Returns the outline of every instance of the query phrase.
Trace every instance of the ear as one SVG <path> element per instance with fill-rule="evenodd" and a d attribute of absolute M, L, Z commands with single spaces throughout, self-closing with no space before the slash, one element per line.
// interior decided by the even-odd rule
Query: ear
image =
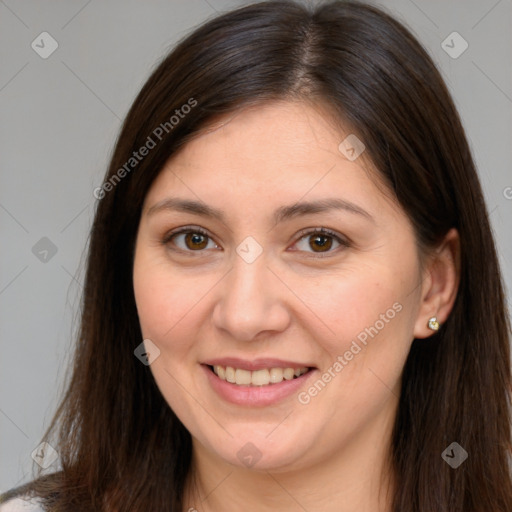
<path fill-rule="evenodd" d="M 424 273 L 424 278 L 422 286 L 421 303 L 414 329 L 414 338 L 427 338 L 436 332 L 428 328 L 428 320 L 435 316 L 441 325 L 446 321 L 453 307 L 457 293 L 460 275 L 460 239 L 457 230 L 453 228 L 446 235 L 442 242 L 427 259 L 427 263 Z"/>

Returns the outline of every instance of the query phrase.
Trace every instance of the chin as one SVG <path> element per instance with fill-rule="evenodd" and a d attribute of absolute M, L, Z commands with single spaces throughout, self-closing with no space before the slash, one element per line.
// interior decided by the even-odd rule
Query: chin
<path fill-rule="evenodd" d="M 313 445 L 316 436 L 309 432 L 290 436 L 287 427 L 278 435 L 267 434 L 272 429 L 268 429 L 265 433 L 250 435 L 246 434 L 251 431 L 248 425 L 240 435 L 224 436 L 222 440 L 207 439 L 204 444 L 215 458 L 220 458 L 230 465 L 254 471 L 274 471 L 281 472 L 303 468 L 311 463 L 308 446 Z M 233 432 L 227 427 L 228 431 Z"/>

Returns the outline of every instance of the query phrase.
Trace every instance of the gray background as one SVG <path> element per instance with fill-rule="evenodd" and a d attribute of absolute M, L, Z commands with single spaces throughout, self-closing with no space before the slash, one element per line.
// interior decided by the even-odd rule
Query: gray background
<path fill-rule="evenodd" d="M 249 2 L 226 0 L 78 1 L 0 0 L 0 166 L 1 172 L 0 205 L 1 244 L 0 259 L 0 340 L 2 345 L 0 367 L 0 493 L 31 478 L 32 454 L 51 418 L 64 383 L 78 317 L 85 249 L 95 203 L 92 190 L 100 185 L 121 122 L 135 96 L 157 61 L 176 41 L 206 19 L 220 12 Z M 475 156 L 490 211 L 507 287 L 512 283 L 512 222 L 511 122 L 512 102 L 511 71 L 511 0 L 395 0 L 375 3 L 385 5 L 397 18 L 406 23 L 429 50 L 448 83 L 462 117 Z M 451 58 L 442 47 L 443 41 L 456 30 L 470 46 L 459 58 Z M 46 31 L 58 42 L 58 49 L 45 60 L 31 47 L 32 40 L 42 46 L 39 35 Z M 460 49 L 460 41 L 444 43 Z M 46 38 L 45 51 L 50 47 Z"/>

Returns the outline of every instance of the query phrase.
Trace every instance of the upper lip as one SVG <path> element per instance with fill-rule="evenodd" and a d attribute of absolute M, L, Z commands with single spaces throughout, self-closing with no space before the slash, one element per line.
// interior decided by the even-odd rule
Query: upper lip
<path fill-rule="evenodd" d="M 218 358 L 207 360 L 203 364 L 211 366 L 219 365 L 218 366 L 229 367 L 251 371 L 273 368 L 313 368 L 313 366 L 307 363 L 303 363 L 295 361 L 277 359 L 275 358 L 261 358 L 249 361 L 234 357 L 228 357 L 224 358 Z"/>

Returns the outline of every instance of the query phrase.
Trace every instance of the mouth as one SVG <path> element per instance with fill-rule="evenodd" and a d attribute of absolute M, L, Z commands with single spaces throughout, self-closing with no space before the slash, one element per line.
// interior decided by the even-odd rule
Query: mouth
<path fill-rule="evenodd" d="M 273 367 L 251 370 L 231 366 L 215 365 L 206 365 L 220 380 L 228 382 L 237 386 L 254 387 L 268 386 L 282 383 L 284 381 L 290 381 L 299 378 L 314 369 L 310 367 Z"/>
<path fill-rule="evenodd" d="M 250 361 L 233 358 L 224 358 L 205 362 L 200 365 L 206 377 L 206 381 L 215 394 L 223 400 L 242 407 L 263 407 L 276 405 L 281 402 L 294 396 L 318 373 L 316 367 L 306 366 L 302 363 L 272 359 L 262 359 Z"/>

